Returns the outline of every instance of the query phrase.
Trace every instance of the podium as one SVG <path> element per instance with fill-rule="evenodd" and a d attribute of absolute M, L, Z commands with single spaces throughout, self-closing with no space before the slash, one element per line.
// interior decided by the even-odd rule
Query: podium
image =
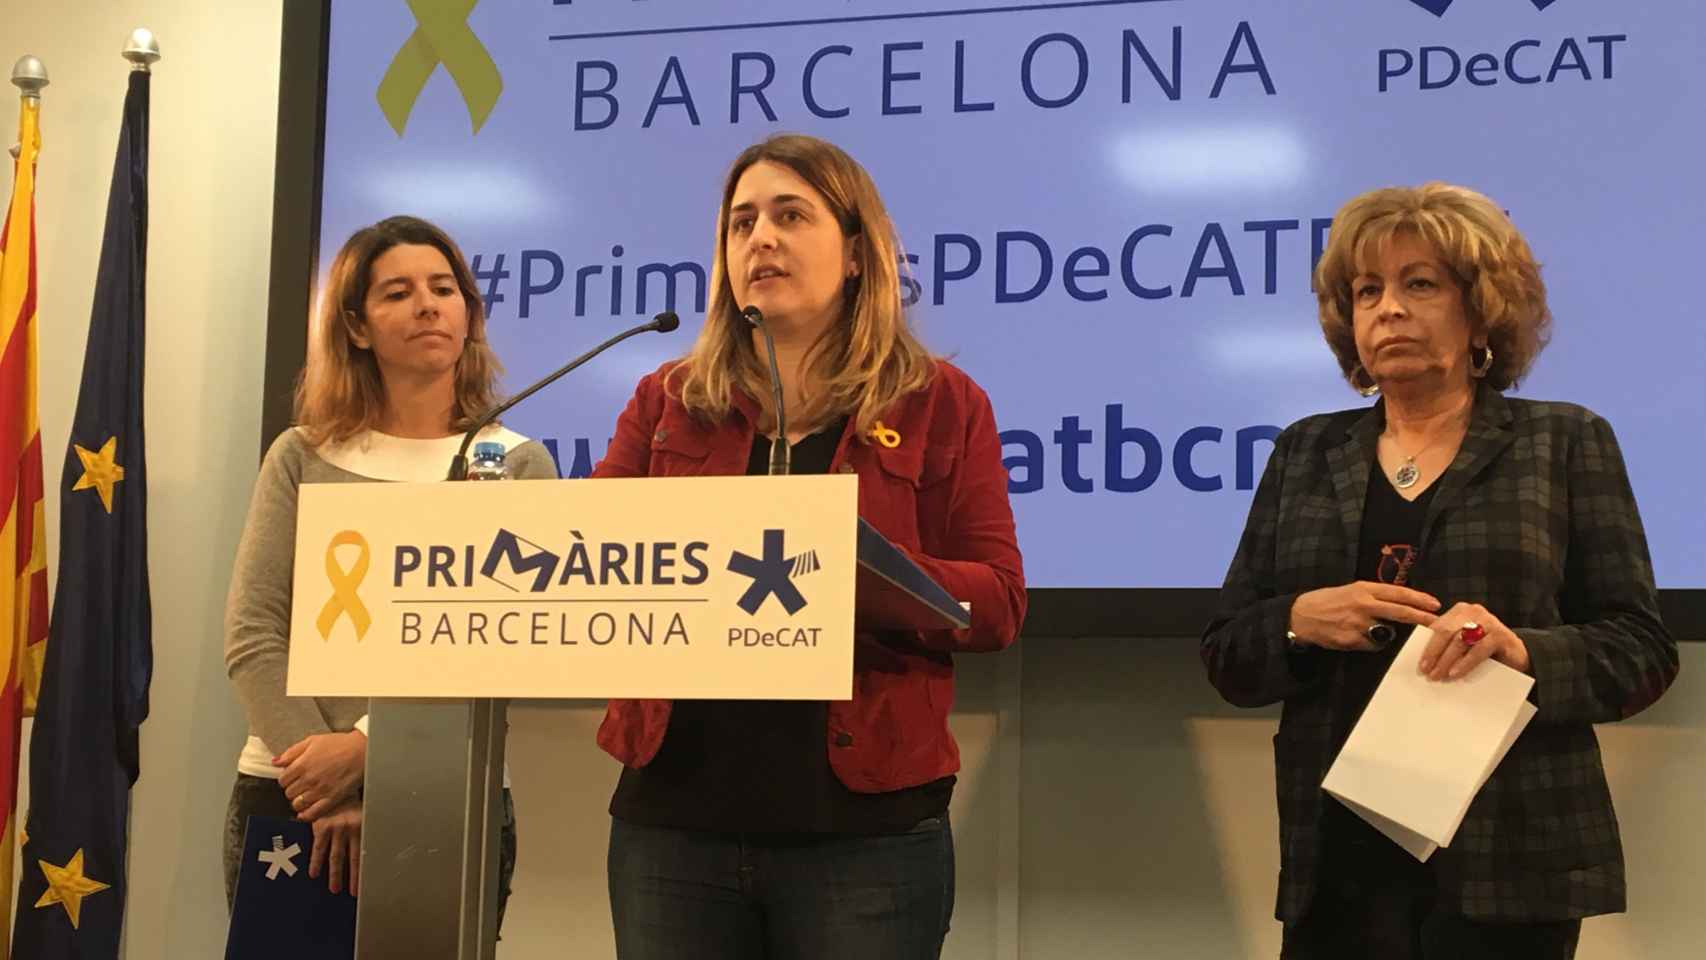
<path fill-rule="evenodd" d="M 846 700 L 852 696 L 854 629 L 965 629 L 972 613 L 857 514 L 857 477 L 828 475 L 408 484 L 317 484 L 300 489 L 288 688 L 289 695 L 370 697 L 361 888 L 357 910 L 356 957 L 469 960 L 493 957 L 506 707 L 511 698 L 601 698 Z"/>

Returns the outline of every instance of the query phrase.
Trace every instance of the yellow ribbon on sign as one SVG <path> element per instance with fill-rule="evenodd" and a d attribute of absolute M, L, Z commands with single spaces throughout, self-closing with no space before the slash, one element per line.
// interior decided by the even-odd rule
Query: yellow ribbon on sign
<path fill-rule="evenodd" d="M 874 423 L 868 434 L 870 438 L 882 446 L 891 449 L 896 448 L 901 444 L 902 438 L 898 432 L 886 426 L 879 420 Z"/>
<path fill-rule="evenodd" d="M 488 50 L 466 22 L 479 0 L 406 0 L 418 26 L 391 60 L 375 95 L 385 117 L 401 138 L 413 108 L 436 67 L 442 63 L 460 92 L 468 110 L 473 130 L 477 135 L 502 93 L 502 78 Z"/>
<path fill-rule="evenodd" d="M 362 535 L 352 530 L 345 530 L 335 535 L 329 543 L 325 557 L 325 568 L 333 593 L 318 615 L 316 625 L 324 640 L 329 640 L 329 636 L 338 619 L 346 614 L 355 630 L 357 641 L 363 639 L 371 624 L 371 617 L 357 591 L 369 570 L 371 550 L 368 543 Z M 336 549 L 341 546 L 357 546 L 360 552 L 354 564 L 347 570 L 343 569 L 336 558 Z"/>

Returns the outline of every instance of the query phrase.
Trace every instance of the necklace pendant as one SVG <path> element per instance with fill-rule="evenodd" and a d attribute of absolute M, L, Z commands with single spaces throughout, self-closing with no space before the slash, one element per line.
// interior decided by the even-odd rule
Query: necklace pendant
<path fill-rule="evenodd" d="M 1406 460 L 1397 470 L 1393 477 L 1396 487 L 1400 489 L 1408 489 L 1418 482 L 1420 473 L 1413 460 Z"/>

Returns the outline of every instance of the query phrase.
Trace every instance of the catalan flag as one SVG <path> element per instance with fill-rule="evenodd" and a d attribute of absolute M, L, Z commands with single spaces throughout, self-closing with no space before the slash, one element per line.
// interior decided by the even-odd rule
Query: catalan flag
<path fill-rule="evenodd" d="M 0 229 L 0 399 L 0 603 L 0 670 L 5 671 L 0 693 L 0 806 L 4 811 L 4 834 L 0 838 L 0 888 L 9 896 L 13 888 L 14 842 L 18 832 L 17 799 L 22 717 L 34 714 L 48 629 L 45 526 L 43 518 L 43 472 L 38 418 L 37 303 L 34 215 L 34 179 L 39 148 L 39 98 L 25 96 L 22 102 L 12 193 L 7 217 Z M 9 957 L 10 915 L 0 916 L 0 958 Z"/>
<path fill-rule="evenodd" d="M 149 73 L 131 72 L 125 103 L 95 286 L 82 378 L 61 474 L 58 575 L 30 749 L 30 793 L 12 946 L 20 960 L 115 960 L 119 957 L 125 898 L 130 791 L 139 774 L 139 728 L 147 714 L 152 661 L 143 416 Z"/>

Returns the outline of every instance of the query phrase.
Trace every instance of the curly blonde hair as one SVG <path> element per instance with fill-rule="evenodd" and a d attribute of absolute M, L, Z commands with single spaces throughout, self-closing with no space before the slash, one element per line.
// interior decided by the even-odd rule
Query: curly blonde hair
<path fill-rule="evenodd" d="M 926 386 L 934 372 L 934 359 L 912 332 L 903 306 L 899 274 L 899 245 L 891 219 L 870 176 L 849 154 L 827 141 L 804 135 L 776 135 L 746 149 L 733 162 L 724 183 L 717 221 L 716 251 L 710 280 L 711 294 L 702 331 L 687 356 L 668 377 L 686 409 L 713 422 L 727 416 L 735 389 L 758 401 L 770 422 L 774 422 L 768 366 L 754 350 L 750 328 L 736 303 L 727 267 L 728 218 L 735 188 L 745 171 L 759 162 L 775 163 L 792 171 L 824 197 L 844 236 L 854 237 L 859 273 L 846 284 L 844 320 L 833 325 L 811 349 L 804 363 L 810 390 L 800 410 L 790 411 L 794 423 L 818 425 L 842 414 L 852 417 L 859 437 L 864 438 L 877 419 L 900 398 Z"/>
<path fill-rule="evenodd" d="M 449 264 L 467 308 L 467 337 L 456 367 L 451 429 L 464 431 L 497 402 L 502 366 L 486 340 L 484 304 L 469 266 L 456 244 L 437 226 L 412 216 L 394 216 L 354 232 L 333 260 L 319 309 L 310 327 L 306 361 L 294 396 L 294 421 L 311 445 L 340 442 L 380 424 L 384 411 L 385 393 L 377 361 L 371 350 L 356 346 L 351 334 L 366 322 L 364 308 L 374 262 L 398 245 L 428 245 L 440 250 Z"/>
<path fill-rule="evenodd" d="M 1435 182 L 1420 186 L 1377 189 L 1355 197 L 1340 209 L 1334 219 L 1329 242 L 1315 270 L 1314 282 L 1322 331 L 1347 381 L 1355 388 L 1360 364 L 1353 327 L 1352 281 L 1374 261 L 1379 250 L 1396 235 L 1407 231 L 1433 247 L 1462 289 L 1472 330 L 1485 336 L 1495 358 L 1483 380 L 1495 389 L 1505 390 L 1519 383 L 1549 339 L 1551 319 L 1539 266 L 1527 242 L 1501 209 L 1484 195 L 1465 187 Z"/>

